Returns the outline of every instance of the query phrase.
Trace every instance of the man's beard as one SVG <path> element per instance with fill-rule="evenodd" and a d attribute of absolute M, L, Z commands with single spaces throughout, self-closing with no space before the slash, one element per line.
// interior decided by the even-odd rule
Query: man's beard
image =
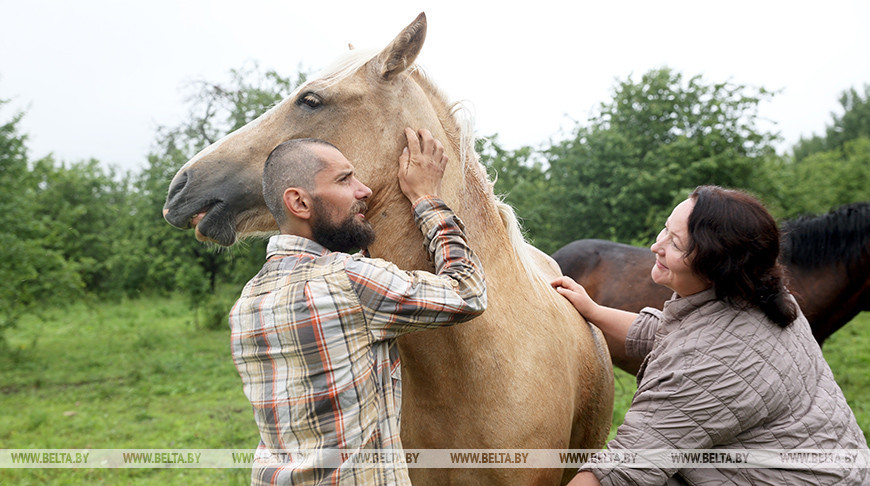
<path fill-rule="evenodd" d="M 314 241 L 334 252 L 349 252 L 355 249 L 365 249 L 372 244 L 375 238 L 375 233 L 370 223 L 366 220 L 357 221 L 356 215 L 365 211 L 367 205 L 361 201 L 353 207 L 350 215 L 339 223 L 335 224 L 331 221 L 328 204 L 314 196 L 313 212 L 310 224 Z"/>

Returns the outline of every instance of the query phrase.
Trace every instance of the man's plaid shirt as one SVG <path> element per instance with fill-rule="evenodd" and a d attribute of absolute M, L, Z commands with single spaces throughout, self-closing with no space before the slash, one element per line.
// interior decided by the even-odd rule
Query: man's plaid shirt
<path fill-rule="evenodd" d="M 330 251 L 311 240 L 291 235 L 280 235 L 270 238 L 266 265 L 245 287 L 230 315 L 233 358 L 243 382 L 244 392 L 252 404 L 261 439 L 258 452 L 348 449 L 352 450 L 389 449 L 402 453 L 399 435 L 399 411 L 401 394 L 395 338 L 405 333 L 466 321 L 482 313 L 487 305 L 483 269 L 466 243 L 460 221 L 442 201 L 427 196 L 414 205 L 415 222 L 424 234 L 427 247 L 438 275 L 420 271 L 407 272 L 386 261 Z M 406 468 L 372 465 L 368 468 L 346 462 L 336 469 L 319 464 L 270 464 L 254 461 L 252 484 L 410 484 Z"/>

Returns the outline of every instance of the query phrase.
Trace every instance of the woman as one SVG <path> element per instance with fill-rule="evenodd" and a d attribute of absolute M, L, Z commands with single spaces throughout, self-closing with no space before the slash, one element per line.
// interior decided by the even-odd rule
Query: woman
<path fill-rule="evenodd" d="M 685 201 L 676 206 L 651 249 L 657 255 L 651 278 L 676 292 L 661 312 L 648 307 L 637 314 L 601 306 L 592 301 L 583 288 L 565 276 L 551 284 L 605 334 L 615 363 L 643 360 L 637 375 L 638 388 L 623 423 L 608 446 L 611 451 L 650 449 L 787 449 L 867 449 L 866 441 L 812 334 L 808 324 L 793 298 L 786 291 L 778 261 L 780 236 L 774 219 L 757 200 L 742 192 L 702 185 Z M 865 484 L 867 469 L 835 467 L 824 469 L 724 468 L 604 468 L 586 464 L 570 485 L 626 484 Z"/>

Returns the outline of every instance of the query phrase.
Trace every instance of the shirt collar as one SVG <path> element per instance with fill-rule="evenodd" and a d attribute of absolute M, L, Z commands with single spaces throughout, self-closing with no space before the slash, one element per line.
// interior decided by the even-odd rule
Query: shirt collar
<path fill-rule="evenodd" d="M 308 254 L 317 257 L 325 255 L 330 251 L 315 241 L 303 237 L 287 234 L 280 234 L 270 237 L 267 247 L 267 259 L 286 256 L 294 254 Z"/>
<path fill-rule="evenodd" d="M 715 289 L 712 287 L 702 291 L 686 297 L 682 297 L 676 296 L 663 304 L 663 321 L 669 332 L 673 326 L 679 326 L 682 321 L 686 317 L 692 312 L 710 302 L 716 300 L 716 296 Z"/>

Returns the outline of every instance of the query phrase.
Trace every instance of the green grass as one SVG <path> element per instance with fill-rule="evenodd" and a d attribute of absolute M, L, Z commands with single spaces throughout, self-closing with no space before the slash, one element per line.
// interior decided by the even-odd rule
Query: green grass
<path fill-rule="evenodd" d="M 0 357 L 0 447 L 12 449 L 36 448 L 81 449 L 195 449 L 226 448 L 253 449 L 259 441 L 256 426 L 230 355 L 228 329 L 213 330 L 195 329 L 192 313 L 181 298 L 146 298 L 138 300 L 107 303 L 78 304 L 67 310 L 50 312 L 45 322 L 26 320 L 8 334 L 9 348 Z M 171 471 L 152 469 L 0 469 L 0 484 L 246 484 L 251 480 L 247 469 L 180 469 Z"/>
<path fill-rule="evenodd" d="M 824 343 L 823 353 L 833 372 L 836 380 L 840 386 L 866 438 L 870 438 L 870 312 L 863 312 L 833 335 Z M 609 439 L 613 438 L 617 428 L 622 422 L 637 387 L 635 377 L 615 368 L 615 395 L 613 421 Z"/>
<path fill-rule="evenodd" d="M 48 312 L 43 322 L 30 318 L 8 333 L 9 348 L 0 352 L 0 449 L 253 449 L 259 441 L 256 426 L 229 353 L 229 331 L 224 325 L 217 330 L 197 329 L 182 297 L 108 302 L 82 302 L 70 308 Z M 143 484 L 148 485 L 249 484 L 249 470 L 243 469 L 0 469 L 0 484 Z M 828 340 L 823 350 L 866 436 L 870 434 L 870 313 L 864 313 Z M 614 429 L 619 425 L 635 390 L 634 377 L 617 371 Z M 229 292 L 222 299 L 233 299 Z"/>
<path fill-rule="evenodd" d="M 870 312 L 863 312 L 845 326 L 832 335 L 824 344 L 823 351 L 825 357 L 831 367 L 835 377 L 853 411 L 866 439 L 870 439 Z"/>

